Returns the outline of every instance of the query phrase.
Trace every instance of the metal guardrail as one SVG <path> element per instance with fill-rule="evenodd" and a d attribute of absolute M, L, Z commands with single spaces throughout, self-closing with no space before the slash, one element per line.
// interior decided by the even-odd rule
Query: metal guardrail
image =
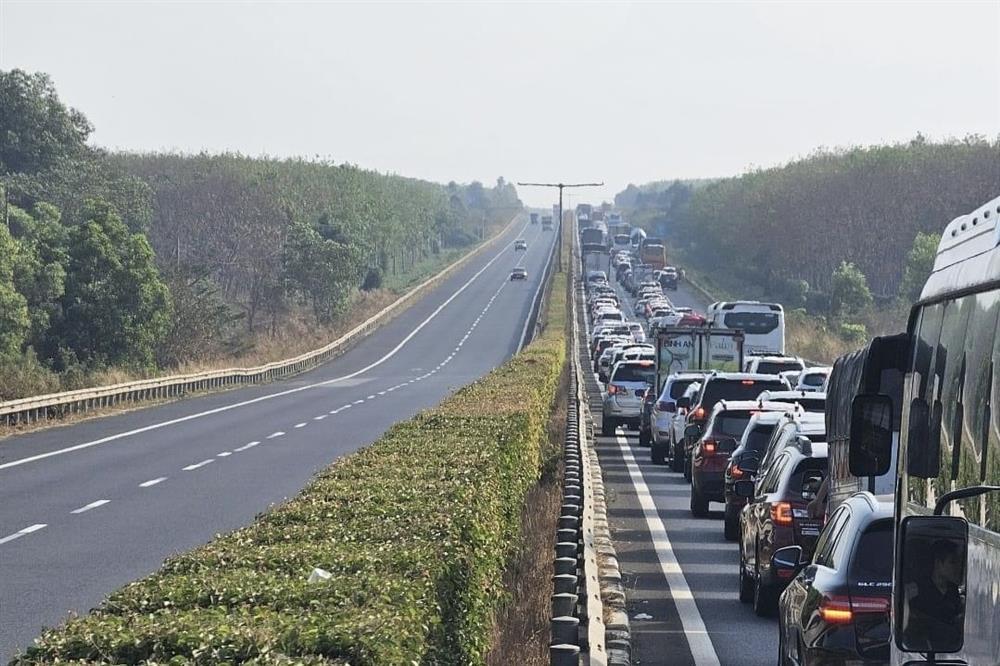
<path fill-rule="evenodd" d="M 320 348 L 289 359 L 249 368 L 233 368 L 135 381 L 106 386 L 75 390 L 0 402 L 0 424 L 13 425 L 35 422 L 122 404 L 137 403 L 145 400 L 177 397 L 193 392 L 263 383 L 294 375 L 333 359 L 345 352 L 349 347 L 387 322 L 420 294 L 439 282 L 503 237 L 518 220 L 519 213 L 495 236 L 413 288 L 388 306 L 342 336 Z"/>

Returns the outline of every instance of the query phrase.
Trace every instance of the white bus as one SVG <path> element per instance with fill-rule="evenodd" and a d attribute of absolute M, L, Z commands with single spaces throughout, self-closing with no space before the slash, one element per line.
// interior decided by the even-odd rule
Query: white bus
<path fill-rule="evenodd" d="M 750 355 L 763 355 L 770 354 L 785 355 L 785 321 L 784 310 L 780 304 L 744 300 L 716 302 L 710 305 L 706 314 L 707 321 L 713 326 L 719 328 L 743 330 L 745 337 L 745 354 Z"/>
<path fill-rule="evenodd" d="M 883 368 L 896 363 L 903 374 L 898 456 L 892 456 L 893 399 L 883 392 L 858 395 L 851 407 L 850 469 L 857 476 L 882 473 L 897 458 L 895 555 L 892 616 L 892 664 L 917 663 L 995 665 L 1000 659 L 1000 430 L 1000 229 L 1000 197 L 950 223 L 945 229 L 930 276 L 910 314 L 903 355 L 873 342 L 871 352 Z"/>

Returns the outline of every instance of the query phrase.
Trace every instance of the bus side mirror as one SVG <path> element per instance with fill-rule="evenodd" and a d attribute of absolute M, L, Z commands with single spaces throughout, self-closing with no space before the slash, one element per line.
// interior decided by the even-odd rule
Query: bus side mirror
<path fill-rule="evenodd" d="M 851 415 L 849 453 L 849 470 L 855 476 L 881 476 L 889 470 L 892 450 L 892 418 L 893 402 L 888 396 L 879 394 L 859 394 L 852 400 Z"/>
<path fill-rule="evenodd" d="M 898 541 L 893 590 L 893 633 L 897 647 L 906 652 L 952 653 L 960 651 L 964 644 L 965 600 L 968 536 L 968 522 L 962 518 L 946 516 L 908 516 L 901 521 Z"/>

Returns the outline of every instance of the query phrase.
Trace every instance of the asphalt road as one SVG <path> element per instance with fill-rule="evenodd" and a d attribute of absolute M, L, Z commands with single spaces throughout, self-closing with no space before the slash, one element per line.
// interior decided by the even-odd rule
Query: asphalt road
<path fill-rule="evenodd" d="M 440 402 L 447 395 L 499 365 L 515 352 L 555 234 L 521 221 L 429 294 L 339 358 L 287 381 L 199 397 L 0 440 L 0 662 L 4 663 L 48 626 L 58 625 L 70 613 L 85 613 L 116 588 L 157 569 L 166 557 L 204 543 L 215 535 L 248 524 L 258 512 L 297 493 L 316 471 L 368 444 L 395 423 Z M 527 268 L 529 280 L 510 282 L 508 274 L 516 264 Z M 527 238 L 527 252 L 512 250 L 515 237 Z"/>
<path fill-rule="evenodd" d="M 597 437 L 596 442 L 607 494 L 609 522 L 625 585 L 632 637 L 632 665 L 662 664 L 710 666 L 716 664 L 739 666 L 775 664 L 777 651 L 777 622 L 757 617 L 750 606 L 739 602 L 737 594 L 738 553 L 736 544 L 723 540 L 722 505 L 713 503 L 710 518 L 694 519 L 689 512 L 690 487 L 681 474 L 650 462 L 649 449 L 638 445 L 637 432 L 619 430 L 616 437 Z M 677 292 L 666 293 L 677 306 L 690 306 L 703 313 L 707 306 L 694 290 L 682 283 Z M 587 377 L 588 395 L 595 432 L 600 433 L 601 389 L 594 374 Z M 628 295 L 619 288 L 623 309 L 632 318 Z"/>

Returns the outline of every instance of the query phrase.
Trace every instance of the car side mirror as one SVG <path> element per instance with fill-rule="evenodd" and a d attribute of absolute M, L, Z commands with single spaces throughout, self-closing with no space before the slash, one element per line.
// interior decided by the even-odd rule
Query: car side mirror
<path fill-rule="evenodd" d="M 685 427 L 684 434 L 686 438 L 696 439 L 700 437 L 702 433 L 702 427 L 698 424 L 692 424 Z"/>
<path fill-rule="evenodd" d="M 893 404 L 890 397 L 880 394 L 859 394 L 852 400 L 851 413 L 849 455 L 849 467 L 851 474 L 861 477 L 868 476 L 880 476 L 888 472 L 891 461 L 892 445 L 892 418 Z"/>
<path fill-rule="evenodd" d="M 739 497 L 748 499 L 754 497 L 754 482 L 749 480 L 741 480 L 734 483 L 734 493 Z"/>
<path fill-rule="evenodd" d="M 685 410 L 690 407 L 690 398 L 686 397 L 681 397 L 676 400 L 677 407 Z"/>
<path fill-rule="evenodd" d="M 907 652 L 951 653 L 960 651 L 964 644 L 965 602 L 968 538 L 968 522 L 962 518 L 946 516 L 908 516 L 900 523 L 894 578 L 893 634 L 898 648 Z"/>
<path fill-rule="evenodd" d="M 803 551 L 801 546 L 793 545 L 777 549 L 771 556 L 771 563 L 772 569 L 776 574 L 779 579 L 786 580 L 793 578 L 802 567 L 801 559 Z"/>

